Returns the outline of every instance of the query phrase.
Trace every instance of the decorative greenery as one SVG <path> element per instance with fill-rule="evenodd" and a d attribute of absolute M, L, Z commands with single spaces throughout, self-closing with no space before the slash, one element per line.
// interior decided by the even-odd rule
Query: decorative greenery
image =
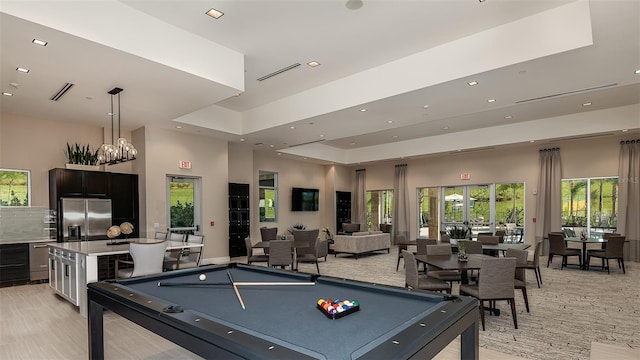
<path fill-rule="evenodd" d="M 454 226 L 453 228 L 449 229 L 447 233 L 451 239 L 464 239 L 468 238 L 468 229 L 463 227 Z"/>
<path fill-rule="evenodd" d="M 292 225 L 288 230 L 289 233 L 293 234 L 293 231 L 296 230 L 305 230 L 306 228 L 307 227 L 303 224 L 299 223 L 296 223 Z"/>
<path fill-rule="evenodd" d="M 73 146 L 67 143 L 67 149 L 65 152 L 67 159 L 67 163 L 71 164 L 90 165 L 96 165 L 98 161 L 98 156 L 99 148 L 94 153 L 88 144 L 85 146 L 80 147 L 77 143 Z"/>
<path fill-rule="evenodd" d="M 171 205 L 170 210 L 170 217 L 171 221 L 170 225 L 173 229 L 173 227 L 190 227 L 194 226 L 193 222 L 194 216 L 194 208 L 193 203 L 189 203 L 183 204 L 179 201 L 177 201 L 176 205 Z"/>

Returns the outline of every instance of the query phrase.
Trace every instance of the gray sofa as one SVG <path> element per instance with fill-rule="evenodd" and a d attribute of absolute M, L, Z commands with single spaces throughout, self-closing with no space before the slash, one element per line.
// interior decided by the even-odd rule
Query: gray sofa
<path fill-rule="evenodd" d="M 331 247 L 335 255 L 342 253 L 353 254 L 357 259 L 360 254 L 369 253 L 380 250 L 385 250 L 389 251 L 391 245 L 390 234 L 379 231 L 363 232 L 355 232 L 350 235 L 335 235 Z"/>

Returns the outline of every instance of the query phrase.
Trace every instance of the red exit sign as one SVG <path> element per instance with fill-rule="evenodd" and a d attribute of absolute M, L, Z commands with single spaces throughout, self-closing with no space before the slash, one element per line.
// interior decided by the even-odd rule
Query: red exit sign
<path fill-rule="evenodd" d="M 470 174 L 468 173 L 461 173 L 460 176 L 460 180 L 470 180 Z"/>
<path fill-rule="evenodd" d="M 189 161 L 180 161 L 179 166 L 182 169 L 191 169 L 191 162 Z"/>

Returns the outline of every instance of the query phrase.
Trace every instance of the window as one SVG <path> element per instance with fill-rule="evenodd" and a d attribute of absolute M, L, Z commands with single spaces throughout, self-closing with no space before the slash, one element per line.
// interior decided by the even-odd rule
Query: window
<path fill-rule="evenodd" d="M 438 214 L 439 188 L 418 188 L 417 190 L 418 222 L 417 220 L 418 228 L 418 236 L 421 238 L 427 238 L 438 239 L 438 225 L 439 221 Z"/>
<path fill-rule="evenodd" d="M 193 177 L 171 176 L 167 176 L 167 193 L 168 199 L 167 203 L 169 208 L 167 213 L 169 216 L 168 221 L 169 227 L 169 231 L 184 234 L 199 234 L 201 221 L 200 200 L 200 178 Z"/>
<path fill-rule="evenodd" d="M 387 190 L 367 191 L 366 195 L 367 207 L 367 231 L 379 230 L 379 224 L 392 224 L 393 202 L 393 190 L 389 189 Z"/>
<path fill-rule="evenodd" d="M 259 206 L 260 222 L 277 222 L 277 173 L 264 171 L 259 171 Z"/>
<path fill-rule="evenodd" d="M 0 206 L 30 206 L 31 202 L 30 191 L 30 170 L 0 169 Z"/>
<path fill-rule="evenodd" d="M 569 235 L 576 236 L 584 235 L 590 237 L 598 237 L 607 232 L 615 232 L 617 227 L 618 197 L 618 177 L 605 178 L 567 179 L 562 180 L 562 226 Z"/>

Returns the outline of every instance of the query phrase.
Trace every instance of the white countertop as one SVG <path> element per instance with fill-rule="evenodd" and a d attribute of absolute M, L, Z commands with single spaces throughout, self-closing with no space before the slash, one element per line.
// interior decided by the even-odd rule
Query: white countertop
<path fill-rule="evenodd" d="M 125 254 L 129 252 L 129 244 L 111 245 L 107 244 L 113 240 L 96 240 L 94 241 L 83 241 L 56 243 L 48 243 L 49 247 L 56 248 L 86 255 L 99 256 L 108 255 Z M 202 244 L 187 243 L 178 241 L 168 241 L 167 250 L 184 248 L 201 247 L 204 245 Z M 118 242 L 125 241 L 140 243 L 156 243 L 163 240 L 144 238 L 132 238 L 128 239 L 113 239 Z"/>

